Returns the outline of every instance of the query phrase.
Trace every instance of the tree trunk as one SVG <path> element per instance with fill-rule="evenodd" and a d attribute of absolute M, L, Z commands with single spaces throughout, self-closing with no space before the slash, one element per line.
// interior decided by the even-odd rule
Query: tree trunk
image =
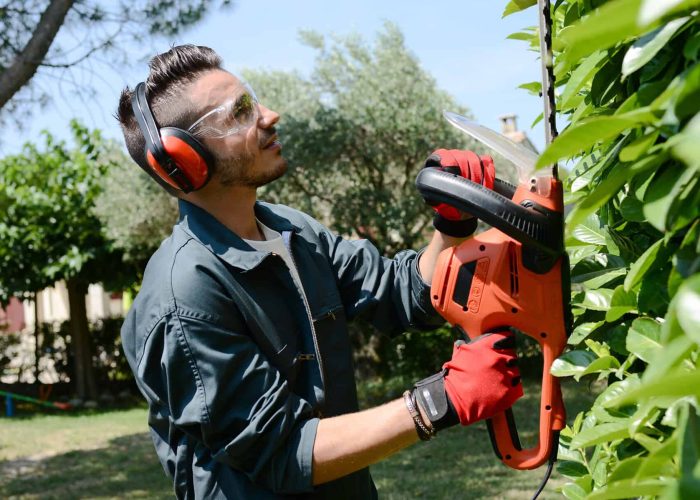
<path fill-rule="evenodd" d="M 39 316 L 38 309 L 39 311 L 38 300 L 38 292 L 34 292 L 34 310 L 35 342 L 35 385 L 38 387 L 40 384 L 39 378 L 40 370 L 39 372 L 40 350 L 40 333 Z"/>
<path fill-rule="evenodd" d="M 92 362 L 92 346 L 90 341 L 85 298 L 87 291 L 87 285 L 76 279 L 67 280 L 67 286 L 69 298 L 71 344 L 74 360 L 74 386 L 78 397 L 82 399 L 95 399 L 97 395 L 97 389 Z"/>
<path fill-rule="evenodd" d="M 76 0 L 52 0 L 47 7 L 36 26 L 29 41 L 15 57 L 6 68 L 0 67 L 0 110 L 12 98 L 14 94 L 34 76 L 38 67 L 44 59 L 55 37 L 63 23 L 68 12 Z"/>

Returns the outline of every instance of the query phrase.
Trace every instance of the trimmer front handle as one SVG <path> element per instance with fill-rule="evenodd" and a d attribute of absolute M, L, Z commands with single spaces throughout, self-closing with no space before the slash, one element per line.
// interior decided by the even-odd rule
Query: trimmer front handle
<path fill-rule="evenodd" d="M 562 214 L 548 209 L 542 206 L 534 207 L 534 201 L 526 207 L 511 200 L 518 188 L 497 178 L 492 190 L 463 177 L 436 169 L 422 169 L 415 182 L 419 192 L 426 201 L 445 203 L 480 219 L 522 243 L 549 253 L 559 253 L 563 252 L 562 223 Z"/>

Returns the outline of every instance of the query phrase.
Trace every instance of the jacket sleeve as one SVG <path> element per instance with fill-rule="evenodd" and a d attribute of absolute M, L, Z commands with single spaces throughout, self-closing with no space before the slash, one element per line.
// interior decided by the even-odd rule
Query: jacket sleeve
<path fill-rule="evenodd" d="M 178 307 L 161 324 L 162 333 L 153 335 L 140 363 L 138 376 L 157 398 L 167 407 L 174 425 L 203 443 L 210 451 L 214 459 L 244 473 L 251 481 L 277 493 L 291 494 L 312 491 L 312 457 L 318 419 L 311 416 L 311 405 L 290 391 L 284 378 L 249 337 L 230 328 L 228 319 L 217 318 L 214 314 Z"/>
<path fill-rule="evenodd" d="M 335 234 L 316 221 L 312 223 L 326 249 L 327 254 L 336 274 L 339 287 L 347 318 L 361 317 L 367 320 L 381 331 L 392 334 L 400 333 L 409 330 L 421 330 L 434 329 L 445 322 L 435 311 L 430 301 L 430 285 L 422 279 L 418 266 L 419 252 L 408 250 L 401 251 L 392 259 L 382 257 L 376 247 L 366 240 L 347 240 Z"/>

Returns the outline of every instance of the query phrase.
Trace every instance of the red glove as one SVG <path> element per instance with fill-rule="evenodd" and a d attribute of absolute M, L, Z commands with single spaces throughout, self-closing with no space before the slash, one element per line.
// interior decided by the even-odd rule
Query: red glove
<path fill-rule="evenodd" d="M 515 350 L 514 334 L 510 332 L 501 332 L 480 336 L 468 343 L 455 343 L 452 359 L 442 366 L 449 371 L 445 376 L 445 390 L 456 411 L 461 425 L 467 425 L 480 420 L 487 419 L 511 407 L 523 394 Z"/>
<path fill-rule="evenodd" d="M 493 189 L 495 174 L 495 169 L 493 159 L 489 156 L 484 155 L 480 157 L 474 152 L 467 150 L 457 150 L 437 149 L 427 159 L 425 163 L 425 168 L 439 168 L 455 175 L 459 175 L 476 183 L 481 184 L 490 189 Z M 442 216 L 450 220 L 458 220 L 462 218 L 462 213 L 455 208 L 446 204 L 441 204 L 433 208 Z"/>
<path fill-rule="evenodd" d="M 414 392 L 418 404 L 431 422 L 435 432 L 458 423 L 465 425 L 489 418 L 511 407 L 523 393 L 515 350 L 515 338 L 511 331 L 482 335 L 469 342 L 459 341 L 455 343 L 452 359 L 443 365 L 443 371 L 416 384 Z"/>

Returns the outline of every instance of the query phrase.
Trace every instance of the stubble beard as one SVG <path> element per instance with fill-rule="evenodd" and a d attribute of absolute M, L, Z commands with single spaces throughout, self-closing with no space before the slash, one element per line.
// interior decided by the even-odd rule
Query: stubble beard
<path fill-rule="evenodd" d="M 279 162 L 279 166 L 272 168 L 266 168 L 259 172 L 254 172 L 253 167 L 255 163 L 255 156 L 249 153 L 227 158 L 218 158 L 216 168 L 221 184 L 226 187 L 237 186 L 257 188 L 266 185 L 284 175 L 287 169 L 287 163 L 284 161 Z"/>

